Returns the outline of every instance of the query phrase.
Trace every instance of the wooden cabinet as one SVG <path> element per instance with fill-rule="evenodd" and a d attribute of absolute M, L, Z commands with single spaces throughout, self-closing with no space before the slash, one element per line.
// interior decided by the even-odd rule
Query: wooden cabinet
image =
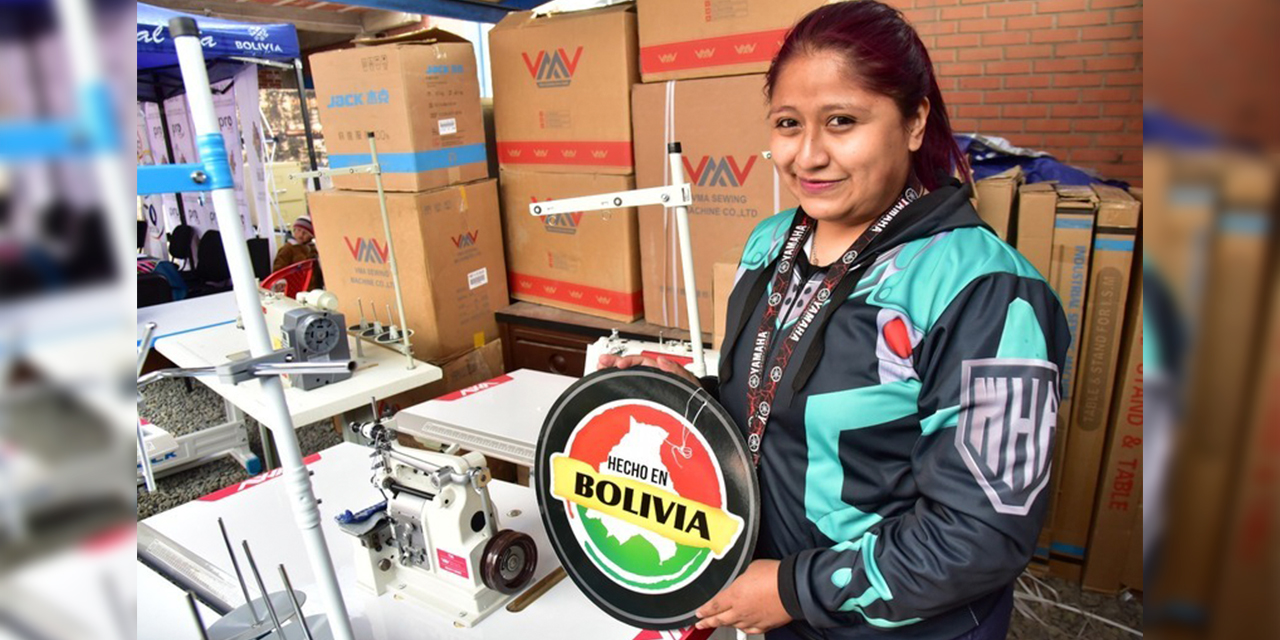
<path fill-rule="evenodd" d="M 581 376 L 585 365 L 587 347 L 598 339 L 610 335 L 615 328 L 621 337 L 642 340 L 688 340 L 689 332 L 661 327 L 644 322 L 623 323 L 525 302 L 518 302 L 495 313 L 502 341 L 505 367 L 507 371 L 523 368 L 565 375 Z M 704 343 L 710 348 L 710 334 L 704 334 Z"/>

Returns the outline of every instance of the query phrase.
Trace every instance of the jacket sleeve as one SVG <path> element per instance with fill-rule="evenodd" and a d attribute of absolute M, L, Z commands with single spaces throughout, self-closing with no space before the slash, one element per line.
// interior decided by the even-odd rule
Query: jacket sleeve
<path fill-rule="evenodd" d="M 295 255 L 297 251 L 297 245 L 286 243 L 278 249 L 273 262 L 272 271 L 277 271 L 298 261 Z"/>
<path fill-rule="evenodd" d="M 919 497 L 912 509 L 886 517 L 857 539 L 841 541 L 833 547 L 807 550 L 784 559 L 779 578 L 780 594 L 791 615 L 820 628 L 848 624 L 852 615 L 878 628 L 901 627 L 956 609 L 1014 582 L 1030 558 L 1047 509 L 1049 476 L 1059 394 L 1059 377 L 1070 333 L 1058 299 L 1044 281 L 1004 272 L 979 277 L 954 296 L 912 354 L 919 377 L 918 413 L 921 431 L 910 460 Z"/>

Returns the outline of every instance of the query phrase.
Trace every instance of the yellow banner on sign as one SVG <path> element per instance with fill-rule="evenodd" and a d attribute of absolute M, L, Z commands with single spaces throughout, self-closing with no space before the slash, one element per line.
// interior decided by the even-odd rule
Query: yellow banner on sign
<path fill-rule="evenodd" d="M 735 543 L 743 525 L 741 518 L 721 509 L 681 497 L 669 491 L 628 477 L 600 474 L 590 464 L 556 453 L 552 458 L 552 494 L 558 498 L 628 522 L 662 536 L 678 544 L 710 549 L 718 558 Z"/>

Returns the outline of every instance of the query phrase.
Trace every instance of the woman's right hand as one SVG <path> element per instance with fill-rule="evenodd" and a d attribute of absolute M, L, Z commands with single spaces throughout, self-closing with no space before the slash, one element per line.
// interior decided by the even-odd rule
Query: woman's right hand
<path fill-rule="evenodd" d="M 625 369 L 635 366 L 645 366 L 659 369 L 682 377 L 696 385 L 700 385 L 699 379 L 681 365 L 671 360 L 640 355 L 620 356 L 609 354 L 602 354 L 598 361 L 598 369 L 613 368 Z"/>

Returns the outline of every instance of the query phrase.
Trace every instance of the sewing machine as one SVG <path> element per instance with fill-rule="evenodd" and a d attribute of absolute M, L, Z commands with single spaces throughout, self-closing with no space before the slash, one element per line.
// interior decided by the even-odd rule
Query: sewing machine
<path fill-rule="evenodd" d="M 374 444 L 372 483 L 386 496 L 384 501 L 358 512 L 347 511 L 337 518 L 340 528 L 355 538 L 357 584 L 378 596 L 390 591 L 432 609 L 463 627 L 472 627 L 505 603 L 530 582 L 536 568 L 537 550 L 534 541 L 526 534 L 500 528 L 487 486 L 490 476 L 484 456 L 478 452 L 459 454 L 456 444 L 434 450 L 413 449 L 397 443 L 394 420 L 382 417 L 372 422 L 356 424 L 351 427 Z"/>
<path fill-rule="evenodd" d="M 607 354 L 622 356 L 641 355 L 657 359 L 665 359 L 679 364 L 692 372 L 695 354 L 690 342 L 675 340 L 646 341 L 622 338 L 615 329 L 609 337 L 602 337 L 587 347 L 583 376 L 598 371 L 598 362 L 600 355 Z M 703 351 L 707 375 L 715 375 L 718 370 L 719 360 L 719 351 L 709 349 Z"/>

